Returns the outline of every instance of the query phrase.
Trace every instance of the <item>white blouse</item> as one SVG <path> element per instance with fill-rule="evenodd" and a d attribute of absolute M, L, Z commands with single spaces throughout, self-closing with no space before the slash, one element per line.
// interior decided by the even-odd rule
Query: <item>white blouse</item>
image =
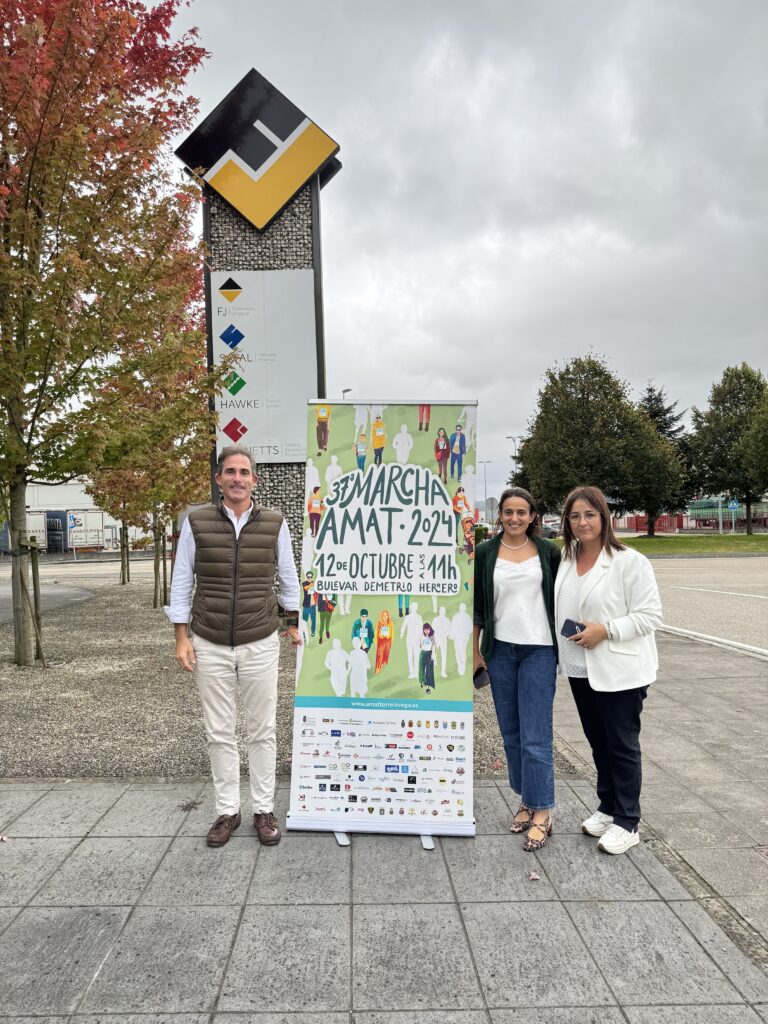
<path fill-rule="evenodd" d="M 538 554 L 520 563 L 497 559 L 494 570 L 494 635 L 496 639 L 509 643 L 552 646 L 552 637 L 542 591 L 542 569 Z"/>
<path fill-rule="evenodd" d="M 558 645 L 558 658 L 561 674 L 569 677 L 584 678 L 588 676 L 585 650 L 571 640 L 563 636 L 560 631 L 566 618 L 581 622 L 581 585 L 592 570 L 579 577 L 574 566 L 573 570 L 566 575 L 559 592 L 557 611 L 558 613 L 556 625 Z"/>

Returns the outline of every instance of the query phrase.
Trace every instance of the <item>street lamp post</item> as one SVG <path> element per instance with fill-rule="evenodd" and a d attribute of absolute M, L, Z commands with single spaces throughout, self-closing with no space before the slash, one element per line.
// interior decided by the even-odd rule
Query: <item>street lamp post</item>
<path fill-rule="evenodd" d="M 478 460 L 478 464 L 483 465 L 484 487 L 484 516 L 487 520 L 488 511 L 487 504 L 487 473 L 486 466 L 493 460 Z"/>

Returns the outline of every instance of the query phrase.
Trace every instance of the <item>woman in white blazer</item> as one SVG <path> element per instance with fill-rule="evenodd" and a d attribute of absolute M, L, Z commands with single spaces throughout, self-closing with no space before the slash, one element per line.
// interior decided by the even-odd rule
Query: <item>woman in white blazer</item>
<path fill-rule="evenodd" d="M 583 729 L 592 749 L 597 775 L 598 810 L 581 824 L 585 833 L 599 838 L 598 848 L 610 854 L 621 854 L 639 842 L 640 794 L 641 784 L 640 717 L 647 690 L 656 677 L 658 661 L 654 632 L 661 622 L 661 603 L 651 564 L 642 554 L 621 544 L 614 535 L 606 499 L 597 487 L 578 487 L 567 496 L 563 512 L 564 557 L 555 583 L 555 611 L 561 672 L 568 677 Z M 575 633 L 570 623 L 579 624 Z"/>

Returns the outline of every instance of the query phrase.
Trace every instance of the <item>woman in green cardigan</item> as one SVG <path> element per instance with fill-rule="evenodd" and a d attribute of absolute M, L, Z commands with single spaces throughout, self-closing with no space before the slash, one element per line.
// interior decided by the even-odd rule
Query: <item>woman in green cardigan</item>
<path fill-rule="evenodd" d="M 507 758 L 510 786 L 522 799 L 509 830 L 515 833 L 527 833 L 523 848 L 530 852 L 543 847 L 552 831 L 552 812 L 555 802 L 552 728 L 557 666 L 557 643 L 554 621 L 554 581 L 560 560 L 560 550 L 555 544 L 539 536 L 538 518 L 532 496 L 524 488 L 510 487 L 502 493 L 499 504 L 499 534 L 477 547 L 475 565 L 473 671 L 487 667 L 499 726 Z"/>

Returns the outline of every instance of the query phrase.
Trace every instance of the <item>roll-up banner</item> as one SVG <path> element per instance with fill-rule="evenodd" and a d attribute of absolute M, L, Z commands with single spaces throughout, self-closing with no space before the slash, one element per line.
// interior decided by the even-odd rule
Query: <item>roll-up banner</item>
<path fill-rule="evenodd" d="M 426 404 L 327 403 L 310 402 L 307 424 L 307 465 L 301 575 L 303 647 L 298 647 L 289 828 L 327 831 L 473 835 L 473 696 L 471 651 L 476 445 L 476 403 Z"/>

